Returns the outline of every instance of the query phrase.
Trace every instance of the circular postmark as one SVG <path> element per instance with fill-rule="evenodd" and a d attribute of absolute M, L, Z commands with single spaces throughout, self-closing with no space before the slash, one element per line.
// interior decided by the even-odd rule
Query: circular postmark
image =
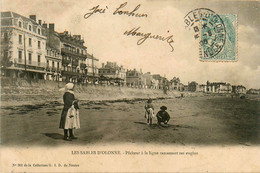
<path fill-rule="evenodd" d="M 199 8 L 189 12 L 184 18 L 185 28 L 194 31 L 194 38 L 199 41 L 200 48 L 199 52 L 200 54 L 200 58 L 212 58 L 221 52 L 225 44 L 226 38 L 226 32 L 224 23 L 219 15 L 217 14 L 213 11 L 209 9 L 205 8 Z"/>

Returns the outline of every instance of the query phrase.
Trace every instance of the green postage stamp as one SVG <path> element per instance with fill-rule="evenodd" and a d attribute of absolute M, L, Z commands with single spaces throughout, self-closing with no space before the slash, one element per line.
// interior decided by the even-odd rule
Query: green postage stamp
<path fill-rule="evenodd" d="M 218 15 L 213 11 L 209 9 L 203 8 L 199 8 L 189 12 L 184 18 L 185 28 L 194 32 L 194 39 L 198 40 L 199 44 L 199 57 L 201 61 L 237 61 L 237 15 L 233 14 L 226 14 Z"/>

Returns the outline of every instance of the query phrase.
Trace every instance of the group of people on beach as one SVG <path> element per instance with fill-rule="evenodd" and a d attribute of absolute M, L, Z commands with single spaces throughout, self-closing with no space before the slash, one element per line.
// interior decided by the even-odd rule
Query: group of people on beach
<path fill-rule="evenodd" d="M 148 125 L 152 125 L 152 123 L 153 119 L 157 118 L 157 123 L 160 127 L 162 125 L 161 123 L 167 124 L 169 122 L 170 118 L 170 117 L 167 111 L 166 112 L 167 108 L 166 106 L 161 106 L 160 109 L 156 115 L 155 117 L 154 111 L 154 107 L 152 103 L 152 99 L 150 98 L 145 105 L 145 118 L 147 119 L 147 123 Z"/>
<path fill-rule="evenodd" d="M 75 85 L 72 83 L 67 83 L 63 89 L 65 93 L 64 92 L 63 98 L 64 106 L 61 115 L 60 123 L 59 128 L 64 129 L 64 137 L 63 139 L 67 141 L 71 141 L 75 139 L 77 139 L 78 138 L 74 136 L 73 129 L 79 129 L 80 127 L 79 114 L 79 110 L 78 101 L 75 97 L 74 93 L 74 89 Z M 147 120 L 147 124 L 152 126 L 152 122 L 155 117 L 154 112 L 154 107 L 152 103 L 152 99 L 148 99 L 147 103 L 145 105 L 145 117 Z M 161 127 L 161 123 L 167 124 L 169 122 L 170 118 L 169 114 L 166 112 L 167 108 L 166 106 L 161 106 L 159 111 L 156 115 L 158 123 Z"/>

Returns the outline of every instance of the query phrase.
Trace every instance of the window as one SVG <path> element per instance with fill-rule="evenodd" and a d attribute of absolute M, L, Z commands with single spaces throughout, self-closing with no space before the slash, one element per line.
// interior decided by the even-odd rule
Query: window
<path fill-rule="evenodd" d="M 38 49 L 42 48 L 41 47 L 41 43 L 42 42 L 38 41 Z"/>
<path fill-rule="evenodd" d="M 19 44 L 22 44 L 22 35 L 19 35 Z"/>
<path fill-rule="evenodd" d="M 29 38 L 29 46 L 32 46 L 32 40 L 33 39 Z"/>
<path fill-rule="evenodd" d="M 38 30 L 38 34 L 41 34 L 41 30 L 39 28 Z"/>
<path fill-rule="evenodd" d="M 7 60 L 8 56 L 8 51 L 4 51 L 4 56 Z"/>
<path fill-rule="evenodd" d="M 54 65 L 54 61 L 52 61 L 52 66 L 54 69 L 55 63 Z"/>
<path fill-rule="evenodd" d="M 49 67 L 49 60 L 47 60 L 47 67 Z"/>
<path fill-rule="evenodd" d="M 28 55 L 29 64 L 33 63 L 32 62 L 32 54 L 30 52 Z"/>
<path fill-rule="evenodd" d="M 22 25 L 22 22 L 20 20 L 19 22 L 19 26 L 21 29 Z"/>
<path fill-rule="evenodd" d="M 41 57 L 42 56 L 38 55 L 38 63 L 42 62 L 41 61 Z"/>
<path fill-rule="evenodd" d="M 57 62 L 57 69 L 59 69 L 59 62 Z"/>
<path fill-rule="evenodd" d="M 8 33 L 6 31 L 4 34 L 4 41 L 7 42 L 8 38 Z"/>
<path fill-rule="evenodd" d="M 22 60 L 22 51 L 18 51 L 18 58 Z"/>
<path fill-rule="evenodd" d="M 29 31 L 33 30 L 32 29 L 32 26 L 30 24 L 29 26 Z"/>

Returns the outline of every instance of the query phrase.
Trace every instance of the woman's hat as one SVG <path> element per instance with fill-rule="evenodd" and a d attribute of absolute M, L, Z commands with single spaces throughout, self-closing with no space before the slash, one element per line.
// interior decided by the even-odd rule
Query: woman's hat
<path fill-rule="evenodd" d="M 67 83 L 65 87 L 66 87 L 67 90 L 72 90 L 74 88 L 74 84 L 72 83 Z"/>
<path fill-rule="evenodd" d="M 160 109 L 163 110 L 167 110 L 167 107 L 165 106 L 161 106 Z"/>

